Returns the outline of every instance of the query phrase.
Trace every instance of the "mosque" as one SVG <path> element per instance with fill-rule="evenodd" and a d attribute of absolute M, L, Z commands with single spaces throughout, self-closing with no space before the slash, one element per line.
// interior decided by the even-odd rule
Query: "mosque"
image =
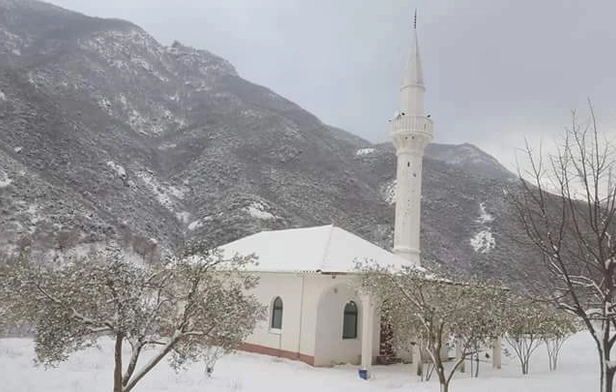
<path fill-rule="evenodd" d="M 353 287 L 356 260 L 372 260 L 383 265 L 399 266 L 410 265 L 420 267 L 420 233 L 422 170 L 424 151 L 433 136 L 433 121 L 423 113 L 425 88 L 416 25 L 413 30 L 408 64 L 400 91 L 400 109 L 391 121 L 391 134 L 397 157 L 397 186 L 395 204 L 394 252 L 388 251 L 336 226 L 325 226 L 261 232 L 221 246 L 226 255 L 255 253 L 260 263 L 250 271 L 259 277 L 259 285 L 252 291 L 268 309 L 268 319 L 258 326 L 243 346 L 243 350 L 298 360 L 314 366 L 330 366 L 342 363 L 358 364 L 366 370 L 380 359 L 394 355 L 390 342 L 391 336 L 387 327 L 381 325 L 377 306 L 367 295 L 359 293 Z"/>

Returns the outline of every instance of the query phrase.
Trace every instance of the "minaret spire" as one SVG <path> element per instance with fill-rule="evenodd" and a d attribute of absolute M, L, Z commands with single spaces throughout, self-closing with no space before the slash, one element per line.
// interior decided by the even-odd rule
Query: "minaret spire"
<path fill-rule="evenodd" d="M 410 85 L 419 85 L 423 86 L 424 82 L 423 75 L 423 69 L 421 59 L 417 28 L 417 10 L 415 10 L 411 43 L 407 65 L 407 68 L 403 88 Z"/>
<path fill-rule="evenodd" d="M 407 68 L 400 91 L 401 95 L 400 115 L 392 120 L 392 135 L 393 143 L 396 149 L 397 163 L 394 244 L 394 252 L 416 265 L 420 265 L 420 249 L 422 166 L 425 147 L 433 139 L 432 120 L 424 114 L 424 96 L 425 90 L 422 66 L 417 33 L 417 12 L 415 8 L 412 36 Z"/>

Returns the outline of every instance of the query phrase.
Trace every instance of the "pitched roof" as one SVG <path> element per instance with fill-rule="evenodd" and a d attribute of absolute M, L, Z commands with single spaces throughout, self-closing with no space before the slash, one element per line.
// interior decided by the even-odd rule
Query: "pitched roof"
<path fill-rule="evenodd" d="M 331 272 L 344 273 L 355 272 L 355 261 L 374 261 L 384 266 L 398 267 L 405 265 L 410 265 L 408 261 L 374 244 L 338 227 L 328 225 L 324 226 L 274 231 L 265 231 L 245 237 L 220 247 L 226 257 L 231 257 L 237 254 L 243 255 L 256 254 L 258 258 L 258 265 L 249 267 L 250 271 L 273 272 Z"/>

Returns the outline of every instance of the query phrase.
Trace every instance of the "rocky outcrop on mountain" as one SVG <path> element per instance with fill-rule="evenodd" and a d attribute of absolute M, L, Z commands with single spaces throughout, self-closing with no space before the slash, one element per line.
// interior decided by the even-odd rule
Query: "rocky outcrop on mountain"
<path fill-rule="evenodd" d="M 137 26 L 123 21 L 92 18 L 33 0 L 0 0 L 0 246 L 8 252 L 25 246 L 62 251 L 98 243 L 113 236 L 143 255 L 157 248 L 172 247 L 188 237 L 204 237 L 217 245 L 260 230 L 334 223 L 382 245 L 391 247 L 395 159 L 391 145 L 374 145 L 351 134 L 325 124 L 304 109 L 264 87 L 242 79 L 229 62 L 207 51 L 190 48 L 177 42 L 166 48 Z M 513 218 L 504 201 L 504 190 L 516 179 L 493 158 L 471 145 L 434 145 L 428 147 L 424 169 L 423 224 L 422 235 L 426 260 L 504 278 L 530 258 L 528 251 L 509 238 Z"/>

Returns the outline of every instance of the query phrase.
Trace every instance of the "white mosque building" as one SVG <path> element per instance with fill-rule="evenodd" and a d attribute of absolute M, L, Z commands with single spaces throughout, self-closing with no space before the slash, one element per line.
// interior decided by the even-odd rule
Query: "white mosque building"
<path fill-rule="evenodd" d="M 433 136 L 433 123 L 424 113 L 424 95 L 425 89 L 416 29 L 414 28 L 407 70 L 401 88 L 401 105 L 399 113 L 392 121 L 391 133 L 397 156 L 397 187 L 395 205 L 394 249 L 392 253 L 338 227 L 326 226 L 262 232 L 235 241 L 221 247 L 225 254 L 257 254 L 259 264 L 250 270 L 261 279 L 253 292 L 268 308 L 268 320 L 256 328 L 243 347 L 247 351 L 300 360 L 314 366 L 330 366 L 342 363 L 360 364 L 365 371 L 381 356 L 392 355 L 386 328 L 381 328 L 377 305 L 367 295 L 356 292 L 353 282 L 356 261 L 372 260 L 383 265 L 420 265 L 420 217 L 423 155 L 425 148 Z"/>

